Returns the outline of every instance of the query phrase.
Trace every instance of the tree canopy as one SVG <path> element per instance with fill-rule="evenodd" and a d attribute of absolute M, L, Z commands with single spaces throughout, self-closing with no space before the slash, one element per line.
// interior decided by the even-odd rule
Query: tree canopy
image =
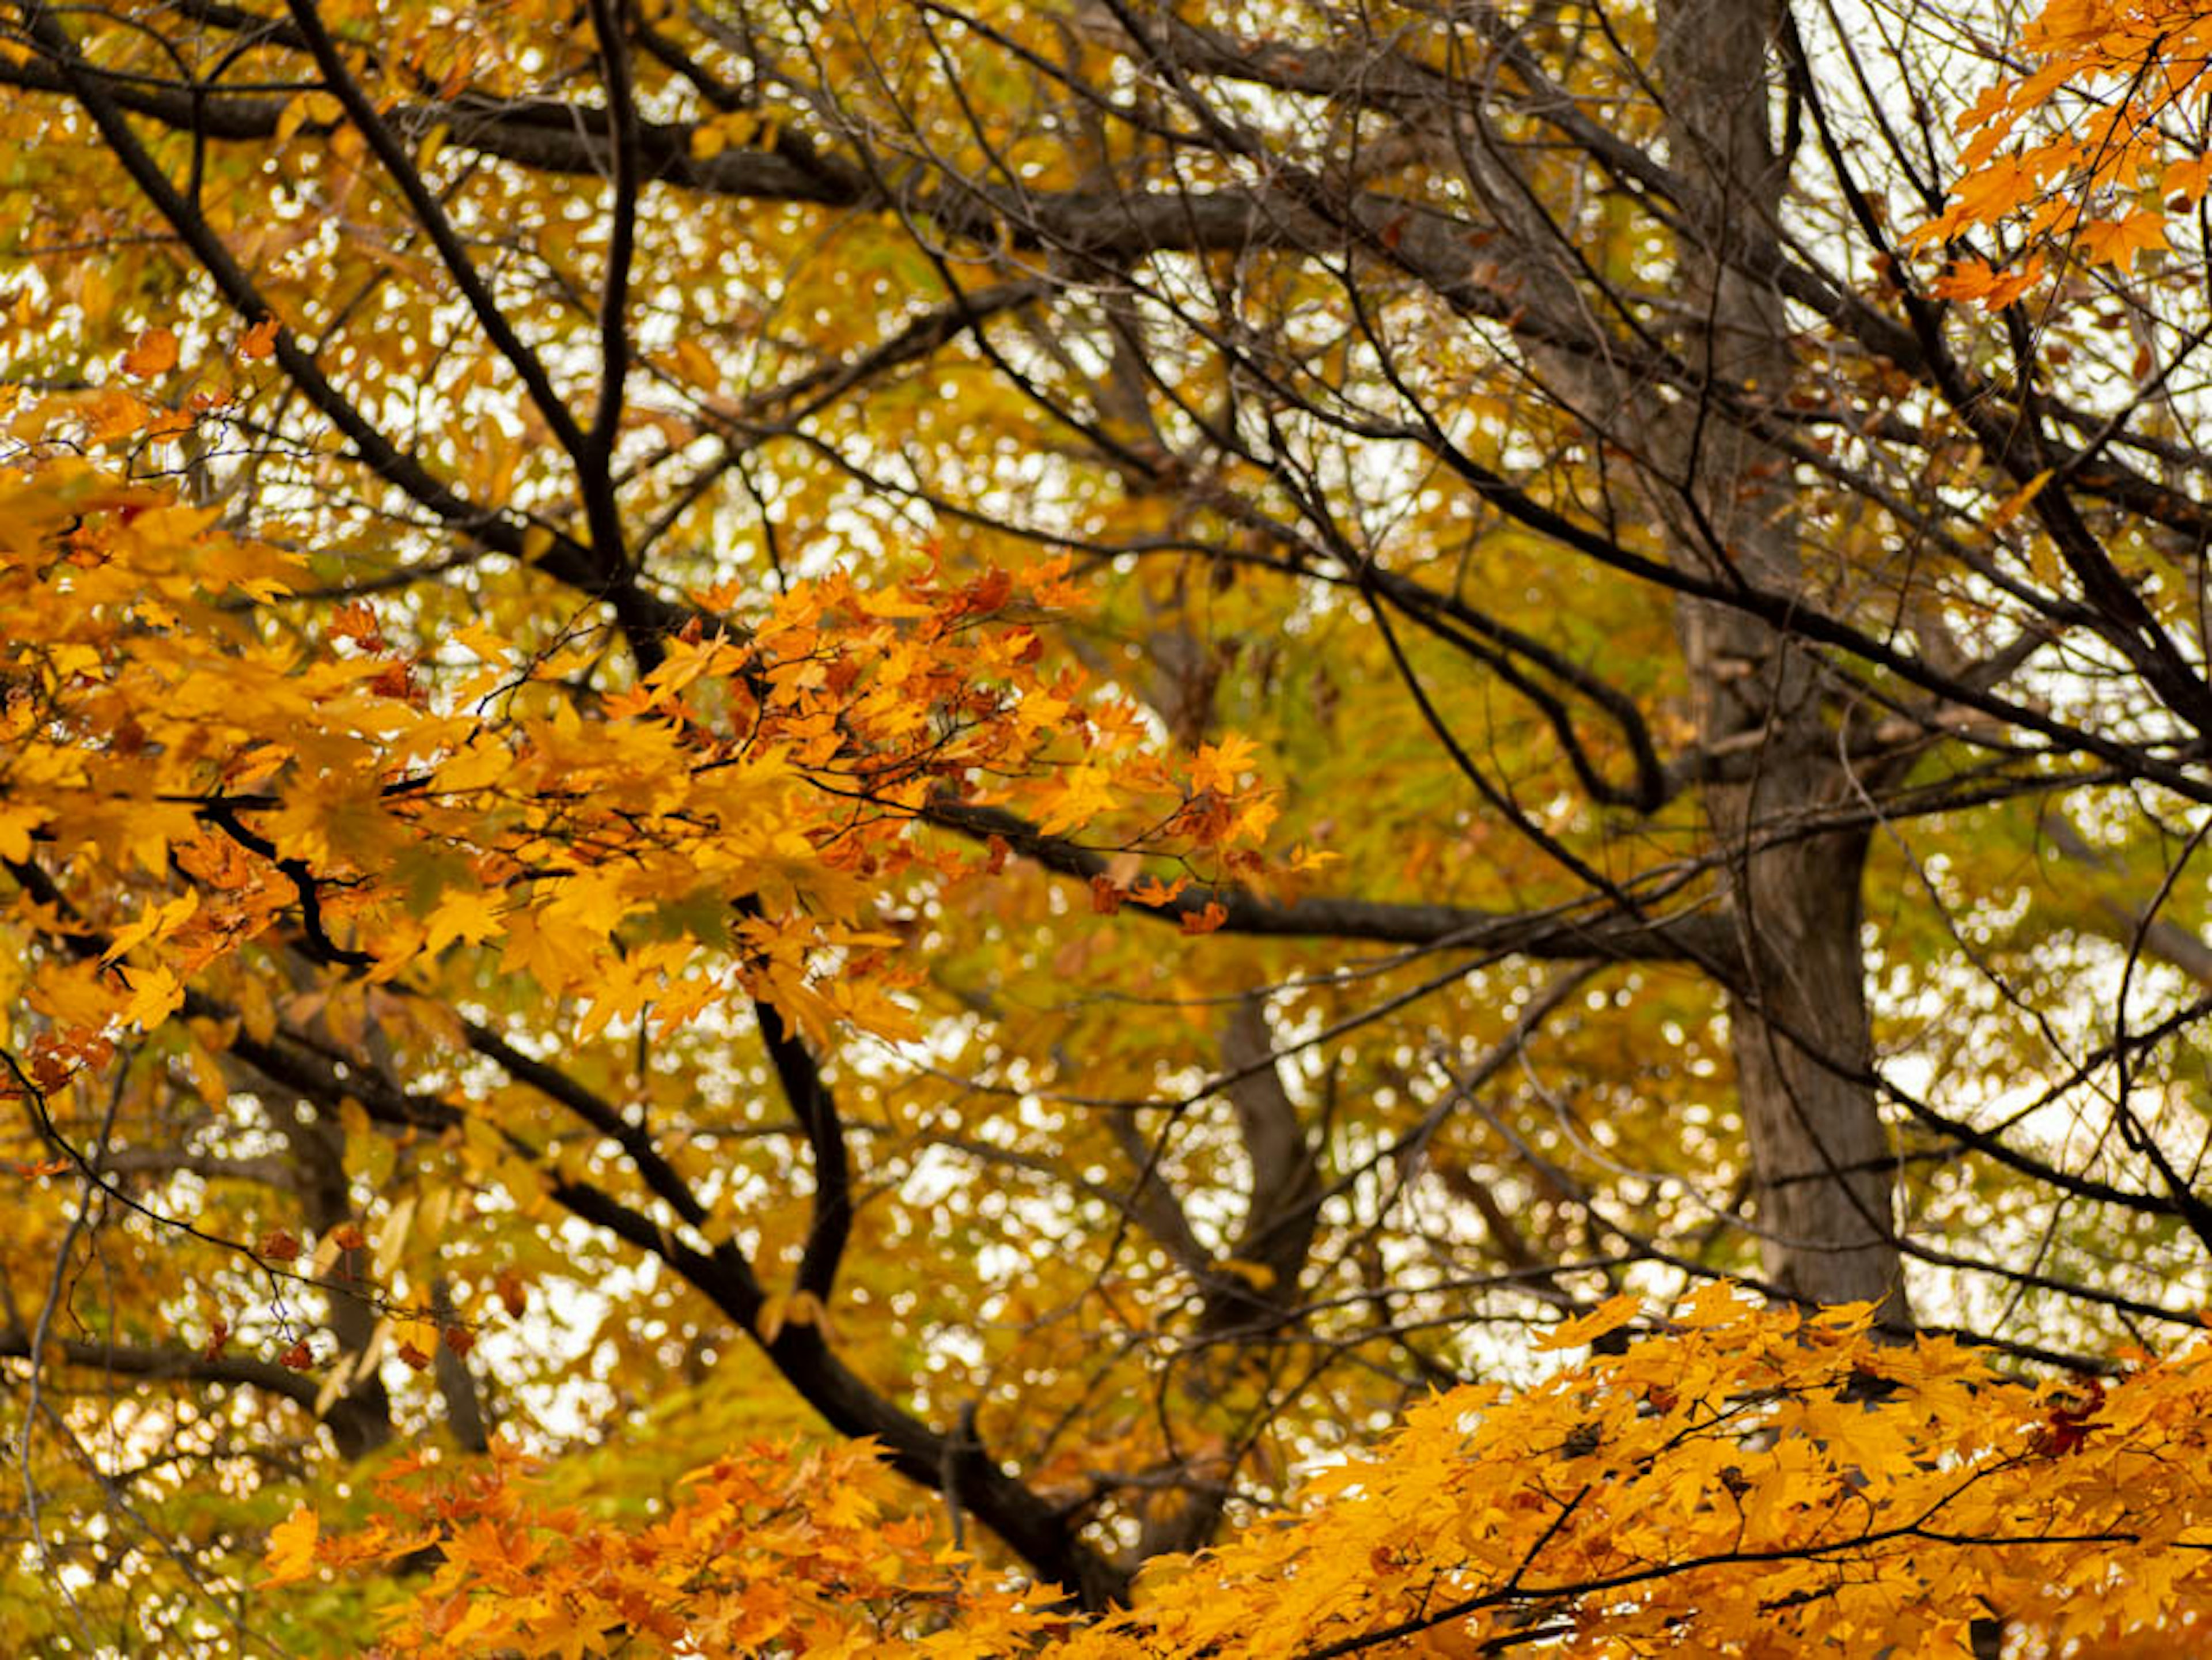
<path fill-rule="evenodd" d="M 0 2 L 0 1649 L 32 1653 L 1470 1654 L 2174 1652 L 2212 1592 L 2203 1310 L 2212 1304 L 2212 935 L 2207 344 L 2212 341 L 2212 12 L 2198 0 L 2056 0 L 2040 13 L 1820 0 L 1544 0 L 1525 6 L 1105 0 Z"/>

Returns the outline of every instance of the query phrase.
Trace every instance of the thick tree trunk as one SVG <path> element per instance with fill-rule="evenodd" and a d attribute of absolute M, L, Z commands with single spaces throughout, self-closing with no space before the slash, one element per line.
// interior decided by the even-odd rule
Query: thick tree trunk
<path fill-rule="evenodd" d="M 1766 1274 L 1793 1292 L 1820 1301 L 1884 1300 L 1886 1324 L 1910 1324 L 1892 1215 L 1893 1170 L 1877 1099 L 1865 1076 L 1872 1051 L 1860 936 L 1866 837 L 1855 832 L 1756 848 L 1761 830 L 1851 798 L 1851 786 L 1811 662 L 1769 625 L 1722 608 L 1686 601 L 1678 616 L 1704 745 L 1749 755 L 1748 779 L 1708 787 L 1706 813 L 1740 927 L 1740 950 L 1729 998 L 1733 1046 Z M 1681 294 L 1698 322 L 1683 348 L 1725 396 L 1783 400 L 1790 392 L 1794 362 L 1781 295 L 1726 267 L 1714 250 L 1767 233 L 1779 218 L 1788 169 L 1771 136 L 1777 0 L 1661 0 L 1658 71 L 1674 165 L 1698 188 L 1680 255 Z M 1686 405 L 1657 440 L 1679 560 L 1701 573 L 1785 593 L 1804 582 L 1790 467 L 1769 447 Z"/>
<path fill-rule="evenodd" d="M 1729 1000 L 1741 1117 L 1753 1169 L 1756 1214 L 1768 1276 L 1795 1293 L 1822 1302 L 1882 1301 L 1885 1325 L 1910 1325 L 1892 1219 L 1893 1159 L 1874 1092 L 1865 1081 L 1871 1049 L 1860 940 L 1864 836 L 1856 835 L 1808 840 L 1741 859 L 1730 878 L 1741 929 L 1745 983 Z M 1730 835 L 1760 819 L 1759 805 L 1785 806 L 1833 788 L 1834 763 L 1779 759 L 1771 775 L 1714 813 L 1717 831 Z"/>

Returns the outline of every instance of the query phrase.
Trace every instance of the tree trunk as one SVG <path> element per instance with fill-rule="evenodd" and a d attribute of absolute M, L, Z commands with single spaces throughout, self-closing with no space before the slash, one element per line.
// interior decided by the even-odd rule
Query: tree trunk
<path fill-rule="evenodd" d="M 1753 1168 L 1757 1215 L 1768 1275 L 1794 1293 L 1820 1302 L 1881 1301 L 1886 1326 L 1910 1325 L 1891 1213 L 1893 1163 L 1875 1093 L 1864 1080 L 1872 1050 L 1860 942 L 1864 836 L 1850 835 L 1806 841 L 1741 859 L 1731 876 L 1748 983 L 1729 1000 L 1741 1110 Z M 1794 778 L 1815 789 L 1824 781 L 1804 763 L 1784 763 L 1751 794 L 1785 800 Z"/>
<path fill-rule="evenodd" d="M 1691 600 L 1677 611 L 1703 745 L 1748 760 L 1747 777 L 1708 787 L 1705 809 L 1738 922 L 1740 949 L 1729 992 L 1732 1039 L 1766 1275 L 1793 1293 L 1820 1302 L 1883 1300 L 1885 1325 L 1901 1329 L 1911 1323 L 1892 1219 L 1893 1171 L 1886 1130 L 1867 1073 L 1872 1049 L 1861 940 L 1864 833 L 1831 835 L 1753 850 L 1761 832 L 1804 812 L 1848 802 L 1855 793 L 1810 660 L 1765 622 Z M 1682 347 L 1718 395 L 1782 402 L 1791 390 L 1794 362 L 1781 295 L 1728 267 L 1716 251 L 1770 235 L 1779 218 L 1789 166 L 1771 141 L 1774 50 L 1781 14 L 1774 0 L 1661 0 L 1658 70 L 1673 163 L 1696 188 L 1680 252 L 1681 294 L 1698 322 Z M 1656 440 L 1679 560 L 1702 575 L 1786 593 L 1805 584 L 1790 465 L 1759 439 L 1685 404 Z"/>

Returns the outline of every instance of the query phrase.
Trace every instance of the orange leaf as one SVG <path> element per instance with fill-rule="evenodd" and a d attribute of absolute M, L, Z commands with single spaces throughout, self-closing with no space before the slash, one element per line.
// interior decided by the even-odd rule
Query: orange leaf
<path fill-rule="evenodd" d="M 2139 252 L 2168 247 L 2164 213 L 2150 210 L 2139 210 L 2116 222 L 2099 221 L 2083 224 L 2079 236 L 2083 249 L 2094 262 L 2127 269 Z"/>
<path fill-rule="evenodd" d="M 141 332 L 133 346 L 125 352 L 120 362 L 124 372 L 136 379 L 148 379 L 165 373 L 176 366 L 179 355 L 178 340 L 173 332 L 166 327 L 155 326 Z"/>

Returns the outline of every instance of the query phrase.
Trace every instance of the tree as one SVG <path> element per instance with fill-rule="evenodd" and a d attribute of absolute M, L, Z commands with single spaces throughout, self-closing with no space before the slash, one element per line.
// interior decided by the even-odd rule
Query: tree
<path fill-rule="evenodd" d="M 0 1633 L 57 1647 L 345 1642 L 391 1581 L 266 1603 L 247 1589 L 272 1528 L 295 1569 L 360 1462 L 436 1431 L 482 1454 L 501 1420 L 641 1501 L 766 1426 L 875 1441 L 916 1499 L 1089 1611 L 1123 1600 L 1139 1564 L 1250 1529 L 1295 1486 L 1431 1388 L 1524 1372 L 1529 1323 L 1622 1347 L 1600 1310 L 1735 1280 L 1784 1308 L 1863 1304 L 1872 1336 L 1808 1345 L 1807 1413 L 1748 1450 L 1699 1419 L 1696 1444 L 1789 1465 L 1954 1340 L 2021 1366 L 2108 1374 L 2115 1343 L 2177 1341 L 2206 1299 L 2201 840 L 2209 725 L 2194 367 L 2204 345 L 2200 18 L 2142 7 L 2062 6 L 2007 47 L 1952 21 L 1735 0 L 1497 9 L 950 5 L 254 8 L 173 5 L 0 10 L 9 180 L 5 721 L 0 810 L 21 1227 L 0 1248 L 21 1536 Z M 1913 1485 L 1966 1444 L 1896 1432 L 1821 1479 Z M 2051 1409 L 1990 1377 L 1938 1402 L 1998 1439 Z M 2024 1622 L 2090 1556 L 2008 1572 L 1990 1616 Z M 1688 1365 L 1701 1341 L 1657 1317 L 1621 1366 Z M 704 1481 L 695 1520 L 765 1482 L 750 1464 Z M 1581 1550 L 1583 1505 L 1525 1508 Z M 1717 1362 L 1705 1402 L 1763 1384 Z M 1376 1630 L 1408 1618 L 1376 1566 Z"/>

